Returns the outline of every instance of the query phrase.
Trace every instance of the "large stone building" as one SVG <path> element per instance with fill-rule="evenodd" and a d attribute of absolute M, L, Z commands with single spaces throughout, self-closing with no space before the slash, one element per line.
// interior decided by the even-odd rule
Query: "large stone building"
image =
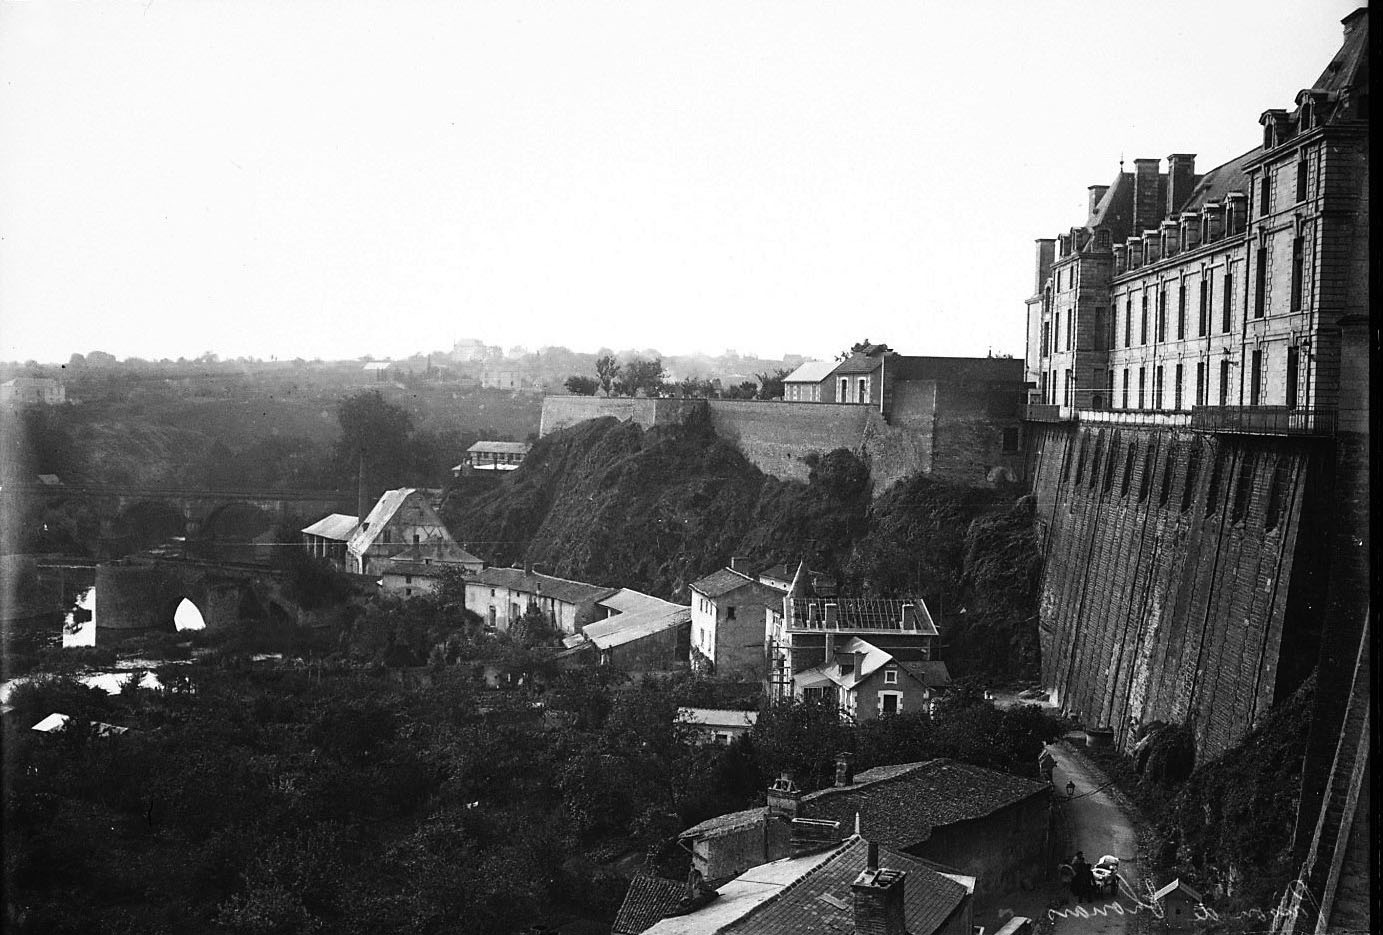
<path fill-rule="evenodd" d="M 1037 245 L 1036 294 L 1028 299 L 1026 378 L 1034 386 L 1033 401 L 1066 413 L 1107 409 L 1180 414 L 1204 423 L 1245 419 L 1307 423 L 1330 418 L 1340 398 L 1340 319 L 1368 313 L 1368 108 L 1365 9 L 1345 18 L 1345 44 L 1318 79 L 1296 95 L 1294 108 L 1264 111 L 1259 145 L 1223 164 L 1198 174 L 1195 154 L 1175 153 L 1165 159 L 1135 159 L 1132 172 L 1120 170 L 1110 184 L 1090 186 L 1088 216 L 1082 224 Z"/>

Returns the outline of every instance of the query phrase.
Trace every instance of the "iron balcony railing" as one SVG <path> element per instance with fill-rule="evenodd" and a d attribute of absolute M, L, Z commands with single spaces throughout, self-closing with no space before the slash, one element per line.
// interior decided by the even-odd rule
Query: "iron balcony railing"
<path fill-rule="evenodd" d="M 1293 435 L 1334 436 L 1337 425 L 1337 413 L 1333 410 L 1290 408 L 1283 406 L 1205 406 L 1194 408 L 1191 413 L 1191 428 L 1205 432 L 1271 435 Z"/>

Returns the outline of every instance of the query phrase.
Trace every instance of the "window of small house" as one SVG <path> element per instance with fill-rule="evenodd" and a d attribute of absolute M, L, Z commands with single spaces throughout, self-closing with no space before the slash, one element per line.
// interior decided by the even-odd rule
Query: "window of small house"
<path fill-rule="evenodd" d="M 898 673 L 896 669 L 890 668 L 885 670 L 884 677 L 884 684 L 897 684 L 898 680 Z"/>
<path fill-rule="evenodd" d="M 731 620 L 736 619 L 736 608 L 733 604 L 729 606 L 727 606 L 726 619 Z"/>

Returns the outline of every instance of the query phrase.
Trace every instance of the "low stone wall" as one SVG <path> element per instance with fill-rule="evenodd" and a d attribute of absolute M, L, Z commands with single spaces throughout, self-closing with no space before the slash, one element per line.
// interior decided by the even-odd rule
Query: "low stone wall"
<path fill-rule="evenodd" d="M 542 437 L 560 429 L 591 419 L 613 417 L 622 421 L 632 421 L 646 428 L 679 422 L 704 409 L 707 399 L 606 397 L 599 396 L 551 395 L 544 397 L 539 433 Z"/>

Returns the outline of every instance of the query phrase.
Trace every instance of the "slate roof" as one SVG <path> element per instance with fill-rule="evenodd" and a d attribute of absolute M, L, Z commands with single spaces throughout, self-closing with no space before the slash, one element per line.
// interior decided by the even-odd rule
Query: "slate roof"
<path fill-rule="evenodd" d="M 758 713 L 753 711 L 686 707 L 680 707 L 678 716 L 684 723 L 710 727 L 744 728 L 751 727 L 756 723 Z"/>
<path fill-rule="evenodd" d="M 836 367 L 836 361 L 807 361 L 798 367 L 790 374 L 784 378 L 784 383 L 819 383 L 831 374 Z"/>
<path fill-rule="evenodd" d="M 719 895 L 699 909 L 686 915 L 665 918 L 646 931 L 651 935 L 704 935 L 721 932 L 729 925 L 741 919 L 758 907 L 771 900 L 835 854 L 837 850 L 826 850 L 799 857 L 789 857 L 754 867 L 717 888 Z"/>
<path fill-rule="evenodd" d="M 610 595 L 600 599 L 597 603 L 602 607 L 610 609 L 622 614 L 641 612 L 658 609 L 668 609 L 684 606 L 627 588 L 621 588 Z"/>
<path fill-rule="evenodd" d="M 521 442 L 501 441 L 477 441 L 467 449 L 467 453 L 491 453 L 526 454 L 532 448 L 529 444 Z"/>
<path fill-rule="evenodd" d="M 672 605 L 670 609 L 657 609 L 636 613 L 621 614 L 584 626 L 581 631 L 600 649 L 604 650 L 638 640 L 676 627 L 690 624 L 691 610 L 689 606 Z"/>
<path fill-rule="evenodd" d="M 950 686 L 951 680 L 945 661 L 935 660 L 922 660 L 908 661 L 900 660 L 901 666 L 925 685 L 932 688 Z"/>
<path fill-rule="evenodd" d="M 680 901 L 686 890 L 686 885 L 662 878 L 640 874 L 633 878 L 613 925 L 610 935 L 638 935 L 677 909 Z"/>
<path fill-rule="evenodd" d="M 416 492 L 416 488 L 399 488 L 386 491 L 382 494 L 366 518 L 351 535 L 348 544 L 350 551 L 358 555 L 366 552 L 383 530 L 393 516 L 411 494 Z"/>
<path fill-rule="evenodd" d="M 710 598 L 716 598 L 736 590 L 748 584 L 754 584 L 765 588 L 769 587 L 759 583 L 756 579 L 729 568 L 723 568 L 691 583 L 690 587 Z"/>
<path fill-rule="evenodd" d="M 907 848 L 927 840 L 935 827 L 980 818 L 1030 797 L 1051 794 L 1048 784 L 942 758 L 890 768 L 892 774 L 881 774 L 871 770 L 857 774 L 853 786 L 823 788 L 802 798 L 803 816 L 852 823 L 858 812 L 864 833 L 884 846 Z"/>
<path fill-rule="evenodd" d="M 725 935 L 778 935 L 782 933 L 833 933 L 854 931 L 854 899 L 851 885 L 866 867 L 868 842 L 862 838 L 854 836 L 832 853 L 829 859 L 810 870 L 776 896 L 719 931 Z M 880 848 L 879 866 L 906 872 L 904 882 L 904 913 L 908 935 L 931 935 L 942 927 L 969 895 L 965 886 L 896 851 Z"/>
<path fill-rule="evenodd" d="M 743 827 L 752 825 L 763 820 L 766 813 L 766 806 L 756 807 L 726 814 L 708 819 L 685 830 L 679 834 L 679 838 L 697 838 L 712 834 L 716 834 Z"/>
<path fill-rule="evenodd" d="M 872 356 L 857 352 L 844 360 L 836 364 L 828 376 L 852 374 L 867 374 L 879 369 L 883 360 L 883 354 Z M 890 367 L 896 357 L 890 353 Z"/>
<path fill-rule="evenodd" d="M 1229 192 L 1247 192 L 1248 176 L 1244 168 L 1245 164 L 1261 152 L 1261 148 L 1256 148 L 1210 170 L 1198 179 L 1185 203 L 1177 207 L 1177 212 L 1201 210 L 1206 204 L 1221 202 Z"/>
<path fill-rule="evenodd" d="M 512 590 L 535 595 L 540 592 L 542 596 L 573 604 L 598 601 L 614 593 L 617 589 L 585 583 L 534 572 L 527 574 L 523 568 L 505 568 L 491 567 L 477 572 L 473 578 L 476 584 L 492 587 L 502 587 Z"/>
<path fill-rule="evenodd" d="M 302 533 L 340 541 L 348 540 L 358 524 L 357 516 L 336 513 L 332 513 L 308 527 L 301 530 Z"/>
<path fill-rule="evenodd" d="M 857 773 L 853 785 L 821 789 L 803 796 L 799 817 L 840 821 L 844 827 L 852 827 L 858 812 L 864 834 L 882 845 L 905 849 L 928 840 L 933 828 L 984 817 L 1032 796 L 1051 794 L 1049 784 L 941 758 L 927 761 L 878 767 Z M 763 806 L 710 819 L 680 833 L 679 838 L 695 838 L 722 833 L 764 821 L 768 810 Z"/>

